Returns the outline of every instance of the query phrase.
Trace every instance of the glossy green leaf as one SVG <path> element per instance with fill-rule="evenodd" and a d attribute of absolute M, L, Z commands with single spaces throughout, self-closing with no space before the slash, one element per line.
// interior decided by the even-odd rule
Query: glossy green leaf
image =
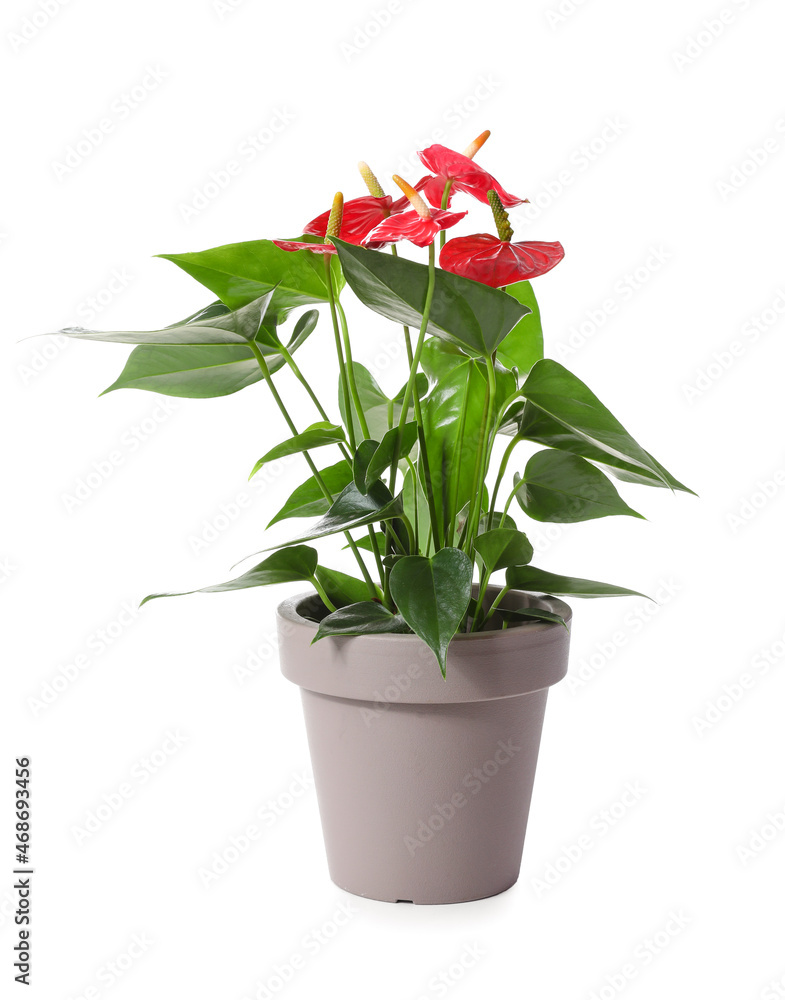
<path fill-rule="evenodd" d="M 513 405 L 508 412 L 510 419 L 509 425 L 501 429 L 506 433 L 518 433 L 526 439 L 579 456 L 601 465 L 619 480 L 642 485 L 668 488 L 689 493 L 694 493 L 677 480 L 646 451 L 652 469 L 644 469 L 609 453 L 604 447 L 593 444 L 531 403 L 527 402 Z"/>
<path fill-rule="evenodd" d="M 307 546 L 302 545 L 281 550 L 276 552 L 239 577 L 223 583 L 187 592 L 153 594 L 146 597 L 140 604 L 162 597 L 184 596 L 195 593 L 219 593 L 281 583 L 312 580 L 317 569 L 318 557 L 316 550 Z"/>
<path fill-rule="evenodd" d="M 481 446 L 481 430 L 487 383 L 487 370 L 484 362 L 463 356 L 460 364 L 453 367 L 436 384 L 423 404 L 423 417 L 435 504 L 442 518 L 440 529 L 442 538 L 448 538 L 448 529 L 458 513 L 474 495 L 474 471 L 478 451 Z M 495 369 L 497 381 L 497 401 L 501 401 L 514 391 L 514 374 L 497 365 Z"/>
<path fill-rule="evenodd" d="M 522 318 L 500 344 L 497 355 L 498 360 L 508 368 L 517 368 L 522 375 L 528 373 L 535 363 L 543 358 L 543 334 L 539 307 L 530 281 L 522 281 L 506 287 L 506 292 L 532 311 Z"/>
<path fill-rule="evenodd" d="M 321 620 L 314 642 L 329 636 L 356 635 L 367 635 L 393 633 L 407 633 L 411 634 L 411 630 L 401 616 L 392 613 L 378 603 L 370 601 L 363 601 L 340 609 Z"/>
<path fill-rule="evenodd" d="M 617 596 L 647 596 L 635 591 L 609 584 L 586 579 L 569 577 L 551 573 L 531 566 L 512 567 L 507 570 L 506 581 L 509 588 L 530 592 L 562 596 L 576 596 L 590 598 Z"/>
<path fill-rule="evenodd" d="M 368 439 L 361 442 L 358 446 L 355 452 L 352 463 L 353 481 L 358 490 L 363 494 L 367 493 L 366 483 L 367 481 L 367 472 L 369 464 L 379 446 L 378 441 Z"/>
<path fill-rule="evenodd" d="M 137 347 L 132 351 L 120 376 L 104 393 L 123 388 L 135 388 L 183 398 L 209 398 L 231 394 L 261 380 L 263 376 L 253 352 L 249 347 L 229 345 L 176 346 L 146 344 Z M 271 373 L 277 372 L 286 362 L 278 349 L 257 340 L 258 348 L 264 356 Z M 306 325 L 294 334 L 287 346 L 289 352 L 294 353 L 307 337 L 310 331 Z"/>
<path fill-rule="evenodd" d="M 437 269 L 432 303 L 427 331 L 434 336 L 447 340 L 482 356 L 490 356 L 528 310 L 512 296 L 483 284 Z M 359 299 L 371 309 L 389 319 L 418 329 L 421 323 L 428 287 L 428 266 L 388 254 L 359 247 L 340 240 L 335 240 L 346 280 Z"/>
<path fill-rule="evenodd" d="M 576 439 L 594 451 L 599 451 L 607 464 L 632 466 L 637 475 L 675 489 L 684 489 L 633 438 L 584 383 L 557 362 L 547 359 L 536 363 L 520 392 L 533 405 L 525 407 L 518 424 L 518 434 L 532 440 L 533 427 L 527 418 L 534 417 L 535 434 L 538 414 L 532 411 L 532 406 L 543 413 L 562 428 L 561 435 L 566 430 L 568 439 Z M 543 442 L 559 448 L 555 440 Z"/>
<path fill-rule="evenodd" d="M 315 479 L 312 475 L 308 480 L 296 488 L 283 506 L 268 524 L 268 528 L 280 521 L 290 518 L 299 518 L 321 516 L 331 507 Z M 341 461 L 321 471 L 320 475 L 330 493 L 335 496 L 341 492 L 352 479 L 351 468 L 346 460 Z"/>
<path fill-rule="evenodd" d="M 503 621 L 511 622 L 532 621 L 545 621 L 559 624 L 569 631 L 569 627 L 563 617 L 553 612 L 538 608 L 528 608 L 516 609 L 498 608 L 494 613 L 494 618 L 498 617 Z"/>
<path fill-rule="evenodd" d="M 394 428 L 388 431 L 372 455 L 366 471 L 366 483 L 373 483 L 392 465 L 396 441 L 398 434 L 398 428 Z M 409 455 L 418 439 L 417 422 L 407 422 L 401 430 L 401 444 L 397 458 L 402 459 Z"/>
<path fill-rule="evenodd" d="M 226 245 L 195 253 L 163 254 L 159 256 L 174 263 L 196 280 L 208 288 L 233 310 L 260 296 L 273 285 L 277 286 L 272 303 L 273 311 L 280 313 L 297 306 L 329 301 L 323 257 L 306 251 L 292 252 L 282 250 L 267 239 Z M 332 269 L 334 287 L 339 291 L 343 284 L 339 267 L 334 262 Z M 317 242 L 317 238 L 306 236 L 298 239 L 307 242 Z"/>
<path fill-rule="evenodd" d="M 310 425 L 307 429 L 276 446 L 270 450 L 256 462 L 249 477 L 251 478 L 267 463 L 288 456 L 300 453 L 346 440 L 342 427 L 325 421 L 320 421 Z"/>
<path fill-rule="evenodd" d="M 342 607 L 369 600 L 369 586 L 362 580 L 358 579 L 339 571 L 320 566 L 316 569 L 316 578 L 326 593 L 328 597 L 336 607 Z M 377 589 L 377 596 L 381 598 L 381 594 Z"/>
<path fill-rule="evenodd" d="M 309 531 L 286 544 L 293 545 L 386 520 L 395 520 L 404 511 L 401 496 L 393 498 L 386 486 L 381 481 L 374 484 L 366 496 L 360 492 L 352 481 L 336 499 L 324 517 Z"/>
<path fill-rule="evenodd" d="M 596 467 L 581 457 L 556 450 L 544 450 L 533 455 L 528 462 L 523 477 L 515 475 L 514 480 L 516 487 L 515 498 L 522 509 L 535 520 L 562 523 L 573 523 L 613 515 L 627 515 L 643 517 L 625 503 L 609 479 Z"/>
<path fill-rule="evenodd" d="M 481 558 L 487 570 L 491 573 L 499 569 L 528 564 L 533 556 L 533 547 L 524 533 L 511 528 L 495 528 L 478 535 L 475 540 L 475 549 Z"/>
<path fill-rule="evenodd" d="M 91 331 L 76 327 L 62 329 L 60 334 L 74 339 L 131 344 L 179 346 L 228 345 L 244 345 L 256 338 L 272 297 L 273 290 L 268 287 L 265 294 L 235 311 L 219 313 L 211 307 L 201 311 L 187 321 L 154 331 L 117 331 L 113 332 Z"/>
<path fill-rule="evenodd" d="M 397 561 L 390 574 L 390 586 L 391 594 L 400 614 L 411 628 L 435 653 L 443 676 L 446 676 L 446 657 L 448 645 L 460 627 L 471 597 L 472 575 L 472 563 L 466 554 L 457 548 L 444 547 L 431 558 L 420 556 L 407 556 Z"/>

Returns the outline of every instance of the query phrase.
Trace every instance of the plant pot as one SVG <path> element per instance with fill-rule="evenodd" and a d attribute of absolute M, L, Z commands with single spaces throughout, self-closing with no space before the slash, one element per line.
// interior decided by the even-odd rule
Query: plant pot
<path fill-rule="evenodd" d="M 337 886 L 358 895 L 379 900 L 435 904 L 467 901 L 495 895 L 511 887 L 518 879 L 548 689 L 566 675 L 570 633 L 558 623 L 530 622 L 507 629 L 457 636 L 449 647 L 445 681 L 429 648 L 417 636 L 401 634 L 327 638 L 313 645 L 317 618 L 326 612 L 315 594 L 285 600 L 278 608 L 279 650 L 283 674 L 300 687 L 330 874 Z M 534 606 L 554 611 L 569 622 L 571 609 L 560 600 L 510 592 L 502 604 L 508 608 Z M 491 587 L 486 600 L 492 600 L 499 590 Z"/>

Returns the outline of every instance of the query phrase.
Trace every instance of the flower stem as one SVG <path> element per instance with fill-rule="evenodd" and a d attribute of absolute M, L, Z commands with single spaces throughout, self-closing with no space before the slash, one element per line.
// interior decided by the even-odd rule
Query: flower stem
<path fill-rule="evenodd" d="M 324 257 L 326 278 L 336 350 L 339 364 L 341 384 L 348 417 L 347 424 L 347 430 L 353 455 L 357 449 L 357 444 L 352 413 L 352 404 L 346 365 L 341 344 L 341 335 L 336 307 L 336 303 L 332 280 L 330 256 L 326 253 Z"/>
<path fill-rule="evenodd" d="M 350 388 L 360 427 L 365 441 L 370 438 L 370 433 L 360 398 L 355 376 L 354 366 L 346 317 L 340 301 L 335 301 L 340 321 L 346 359 L 347 370 Z"/>
<path fill-rule="evenodd" d="M 296 436 L 298 431 L 275 386 L 265 358 L 256 341 L 249 341 L 249 346 L 255 357 L 265 380 L 292 434 Z M 347 530 L 344 534 L 357 561 L 372 599 L 376 599 L 377 591 L 363 559 L 350 533 Z M 303 455 L 324 497 L 332 504 L 334 499 L 308 451 L 304 451 Z"/>
<path fill-rule="evenodd" d="M 522 439 L 520 436 L 516 435 L 512 439 L 506 449 L 502 458 L 499 471 L 494 488 L 489 507 L 489 515 L 492 520 L 496 502 L 503 477 L 506 471 L 508 463 L 514 449 Z"/>
<path fill-rule="evenodd" d="M 453 183 L 453 179 L 450 178 L 446 181 L 443 192 L 441 204 L 441 209 L 446 210 L 448 206 L 450 193 Z M 440 234 L 440 248 L 444 246 L 446 241 L 446 230 L 442 230 Z"/>

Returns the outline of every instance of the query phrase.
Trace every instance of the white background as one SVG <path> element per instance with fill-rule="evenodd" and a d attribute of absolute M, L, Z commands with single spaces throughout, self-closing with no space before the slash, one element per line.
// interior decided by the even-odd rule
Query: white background
<path fill-rule="evenodd" d="M 655 5 L 603 0 L 471 5 L 358 0 L 350 3 L 163 0 L 7 0 L 2 11 L 3 158 L 0 263 L 5 281 L 0 404 L 3 409 L 2 571 L 3 667 L 0 841 L 0 984 L 13 994 L 11 890 L 13 758 L 33 758 L 33 997 L 236 999 L 272 995 L 395 998 L 501 996 L 756 999 L 785 995 L 782 894 L 785 871 L 783 531 L 782 348 L 785 106 L 782 69 L 783 7 L 775 0 L 665 0 Z M 461 149 L 485 127 L 494 135 L 477 159 L 532 205 L 516 213 L 517 237 L 563 241 L 566 260 L 537 283 L 549 354 L 571 367 L 698 498 L 629 486 L 623 493 L 649 520 L 611 518 L 533 535 L 544 567 L 624 584 L 661 599 L 576 602 L 571 673 L 550 698 L 520 883 L 498 898 L 452 907 L 397 906 L 357 899 L 336 889 L 327 876 L 297 691 L 279 676 L 272 636 L 274 608 L 286 588 L 159 602 L 128 614 L 150 590 L 191 588 L 229 578 L 231 564 L 262 547 L 264 526 L 305 472 L 295 460 L 248 487 L 248 468 L 285 430 L 263 389 L 161 409 L 162 397 L 128 390 L 96 398 L 121 370 L 126 348 L 21 338 L 71 324 L 137 330 L 171 323 L 211 300 L 209 293 L 156 254 L 296 233 L 341 190 L 363 194 L 354 163 L 366 158 L 389 188 L 393 170 L 418 178 L 412 152 L 433 140 Z M 393 392 L 405 374 L 395 329 L 352 310 L 355 352 Z M 329 326 L 321 324 L 299 359 L 334 409 Z M 209 887 L 199 876 L 253 822 L 264 835 Z M 90 814 L 127 784 L 133 794 L 94 834 L 79 835 Z M 490 217 L 464 199 L 474 218 L 461 232 L 486 230 Z M 223 189 L 210 184 L 234 159 L 241 168 Z M 67 155 L 106 118 L 112 130 Z M 281 989 L 280 978 L 300 954 L 302 966 Z M 645 791 L 619 806 L 628 781 Z M 336 908 L 352 914 L 332 937 Z M 90 476 L 87 500 L 67 501 Z"/>

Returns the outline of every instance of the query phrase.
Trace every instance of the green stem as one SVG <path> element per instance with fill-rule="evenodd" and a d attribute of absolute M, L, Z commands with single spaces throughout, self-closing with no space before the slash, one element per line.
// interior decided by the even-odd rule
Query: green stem
<path fill-rule="evenodd" d="M 340 301 L 336 301 L 337 308 L 341 326 L 350 388 L 364 440 L 368 440 L 370 435 L 366 419 L 360 398 L 356 381 L 351 346 L 345 313 L 341 305 Z"/>
<path fill-rule="evenodd" d="M 353 420 L 351 411 L 352 407 L 348 377 L 341 342 L 341 335 L 337 313 L 335 296 L 332 281 L 330 255 L 324 255 L 326 277 L 335 344 L 339 364 L 341 384 L 348 416 L 347 427 L 352 453 L 356 453 L 357 445 Z"/>
<path fill-rule="evenodd" d="M 508 463 L 514 449 L 522 439 L 519 435 L 515 435 L 506 449 L 502 458 L 498 475 L 495 484 L 489 507 L 489 516 L 492 522 L 495 506 L 502 480 L 507 468 Z"/>
<path fill-rule="evenodd" d="M 314 575 L 310 579 L 311 584 L 313 585 L 321 599 L 330 612 L 334 612 L 338 609 L 330 600 L 328 596 Z"/>
<path fill-rule="evenodd" d="M 499 606 L 501 602 L 511 588 L 509 586 L 505 585 L 501 590 L 489 608 L 487 613 L 483 617 L 480 628 L 490 619 L 495 611 Z"/>
<path fill-rule="evenodd" d="M 441 204 L 441 209 L 446 210 L 448 206 L 450 191 L 453 184 L 453 179 L 448 179 L 445 184 Z M 446 241 L 446 230 L 442 230 L 440 234 L 440 248 L 444 246 Z"/>
<path fill-rule="evenodd" d="M 470 556 L 473 539 L 473 532 L 475 517 L 475 511 L 482 507 L 482 489 L 484 481 L 482 471 L 488 420 L 490 409 L 490 382 L 487 382 L 486 388 L 480 432 L 472 480 L 472 490 L 469 511 L 460 539 L 460 545 Z"/>
<path fill-rule="evenodd" d="M 265 358 L 256 341 L 249 341 L 249 346 L 254 354 L 263 376 L 292 434 L 296 436 L 298 431 L 275 386 Z M 350 533 L 347 530 L 344 534 L 357 561 L 372 599 L 376 599 L 377 591 L 363 559 Z M 332 504 L 334 499 L 308 451 L 304 451 L 303 455 L 324 497 Z"/>
<path fill-rule="evenodd" d="M 419 500 L 418 496 L 419 486 L 419 481 L 415 465 L 407 455 L 406 460 L 412 479 L 414 492 L 413 496 L 414 510 L 415 547 L 412 554 L 419 554 Z"/>

